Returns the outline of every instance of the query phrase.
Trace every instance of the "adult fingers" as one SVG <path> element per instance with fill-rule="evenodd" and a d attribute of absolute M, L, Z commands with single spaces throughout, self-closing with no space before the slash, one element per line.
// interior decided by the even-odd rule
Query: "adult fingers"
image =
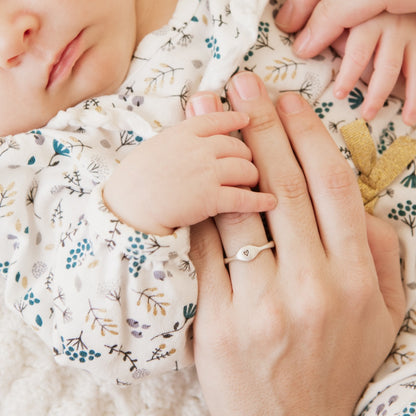
<path fill-rule="evenodd" d="M 348 258 L 360 258 L 362 248 L 366 243 L 364 210 L 358 186 L 353 172 L 317 115 L 308 104 L 299 94 L 287 93 L 280 97 L 277 104 L 277 109 L 306 178 L 310 195 L 313 202 L 314 210 L 319 229 L 320 236 L 327 253 Z"/>
<path fill-rule="evenodd" d="M 193 95 L 191 100 L 188 101 L 185 111 L 186 115 L 188 119 L 193 117 L 210 113 L 219 112 L 223 111 L 222 103 L 218 95 L 208 91 L 209 92 L 199 92 Z"/>
<path fill-rule="evenodd" d="M 334 84 L 334 93 L 337 98 L 341 99 L 345 98 L 355 85 L 366 68 L 370 61 L 376 47 L 381 33 L 377 30 L 367 30 L 364 39 L 363 36 L 363 30 L 367 28 L 365 23 L 361 26 L 351 29 L 345 44 L 345 48 L 339 73 Z"/>
<path fill-rule="evenodd" d="M 405 46 L 397 38 L 394 33 L 388 31 L 387 35 L 383 34 L 380 39 L 374 61 L 374 70 L 368 88 L 368 92 L 362 107 L 362 116 L 367 120 L 373 119 L 393 89 L 397 81 L 401 71 Z"/>
<path fill-rule="evenodd" d="M 247 72 L 237 74 L 232 78 L 228 90 L 228 95 L 234 109 L 245 112 L 250 115 L 250 124 L 243 131 L 244 139 L 252 151 L 254 163 L 259 170 L 260 178 L 259 182 L 261 191 L 274 193 L 279 201 L 276 209 L 267 214 L 271 233 L 279 248 L 279 257 L 289 261 L 293 259 L 294 253 L 307 259 L 315 254 L 311 247 L 318 249 L 320 240 L 308 191 L 302 171 L 297 161 L 280 120 L 263 84 L 255 74 Z"/>
<path fill-rule="evenodd" d="M 281 8 L 278 13 L 275 20 L 276 25 L 281 29 L 289 33 L 296 32 L 304 26 L 312 12 L 315 7 L 320 0 L 287 0 Z"/>
<path fill-rule="evenodd" d="M 266 249 L 258 254 L 256 258 L 249 262 L 244 262 L 236 260 L 229 263 L 229 267 L 233 290 L 236 301 L 249 302 L 256 303 L 261 296 L 274 280 L 276 268 L 276 261 L 272 250 Z M 255 246 L 263 246 L 268 242 L 267 237 L 263 223 L 259 215 L 252 213 L 241 214 L 235 213 L 221 214 L 216 217 L 216 224 L 222 240 L 226 257 L 234 257 L 241 248 L 248 245 Z"/>
<path fill-rule="evenodd" d="M 195 267 L 198 277 L 198 313 L 209 313 L 210 310 L 217 310 L 230 302 L 232 295 L 231 283 L 223 261 L 223 252 L 220 238 L 213 221 L 210 219 L 191 227 L 191 248 L 190 257 Z"/>
<path fill-rule="evenodd" d="M 217 215 L 216 220 L 217 227 L 220 233 L 226 256 L 232 258 L 242 246 L 250 245 L 263 246 L 267 241 L 265 230 L 261 219 L 259 215 L 255 213 L 233 213 Z M 266 281 L 265 275 L 261 280 L 255 280 L 251 278 L 254 276 L 260 276 L 263 274 L 260 265 L 260 261 L 266 273 L 273 273 L 274 269 L 274 256 L 270 250 L 266 250 L 260 253 L 256 259 L 249 263 L 243 263 L 239 261 L 232 261 L 229 265 L 234 296 L 238 296 L 241 300 L 245 302 L 249 299 L 255 299 L 254 293 L 262 291 Z M 195 113 L 204 114 L 204 111 L 209 111 L 213 109 L 212 102 L 217 100 L 218 105 L 219 99 L 214 93 L 200 93 L 197 97 L 193 96 L 188 103 L 187 109 L 187 113 L 191 118 Z M 195 97 L 198 101 L 196 112 L 193 103 Z M 229 191 L 229 189 L 223 189 L 223 193 Z M 207 103 L 203 102 L 207 99 Z"/>
<path fill-rule="evenodd" d="M 369 246 L 372 254 L 378 277 L 380 289 L 385 301 L 385 303 L 390 312 L 397 332 L 402 322 L 405 310 L 405 296 L 401 280 L 400 267 L 399 241 L 395 230 L 388 224 L 376 217 L 366 214 L 367 232 Z"/>

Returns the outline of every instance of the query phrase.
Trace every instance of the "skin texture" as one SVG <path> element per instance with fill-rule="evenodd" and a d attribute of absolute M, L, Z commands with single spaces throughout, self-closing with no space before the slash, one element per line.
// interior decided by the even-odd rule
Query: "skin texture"
<path fill-rule="evenodd" d="M 416 3 L 411 0 L 369 0 L 344 2 L 337 0 L 287 0 L 276 18 L 276 24 L 282 29 L 291 33 L 300 30 L 294 44 L 294 50 L 300 57 L 307 58 L 314 56 L 331 44 L 341 51 L 343 62 L 340 73 L 336 81 L 334 93 L 339 98 L 344 98 L 359 75 L 365 74 L 364 79 L 369 82 L 369 92 L 362 110 L 363 117 L 369 120 L 374 117 L 393 88 L 400 74 L 399 84 L 406 83 L 405 87 L 399 86 L 394 92 L 403 90 L 405 94 L 405 105 L 403 109 L 403 118 L 406 124 L 412 125 L 416 123 L 416 44 L 414 35 L 416 23 Z M 340 38 L 343 39 L 344 44 L 340 49 Z"/>
<path fill-rule="evenodd" d="M 37 0 L 5 0 L 0 3 L 0 89 L 2 93 L 0 99 L 0 135 L 13 134 L 41 127 L 60 110 L 67 108 L 89 97 L 115 92 L 126 76 L 134 49 L 141 38 L 147 33 L 165 23 L 173 11 L 177 0 L 125 0 L 121 2 L 116 0 Z M 51 85 L 50 80 L 51 70 L 65 47 L 82 32 L 76 52 L 80 59 L 76 60 L 64 77 Z M 155 12 L 163 9 L 162 13 Z"/>
<path fill-rule="evenodd" d="M 260 190 L 276 194 L 278 206 L 267 214 L 268 225 L 277 250 L 266 250 L 250 263 L 231 262 L 228 269 L 223 264 L 222 251 L 229 257 L 246 244 L 263 245 L 267 240 L 263 224 L 258 214 L 227 214 L 216 217 L 217 230 L 209 220 L 193 227 L 192 258 L 198 271 L 199 287 L 198 310 L 194 329 L 196 366 L 205 397 L 212 415 L 325 415 L 350 415 L 363 390 L 389 352 L 404 314 L 404 297 L 400 276 L 398 239 L 393 230 L 377 218 L 365 215 L 358 187 L 353 173 L 319 119 L 310 107 L 301 97 L 291 93 L 282 96 L 274 109 L 260 80 L 251 73 L 235 75 L 228 89 L 233 108 L 250 114 L 250 124 L 242 130 L 260 174 Z"/>
<path fill-rule="evenodd" d="M 368 81 L 368 91 L 361 111 L 363 116 L 367 120 L 373 119 L 382 107 L 385 101 L 393 90 L 402 72 L 406 79 L 405 105 L 403 111 L 403 119 L 407 124 L 412 125 L 416 123 L 416 14 L 398 15 L 393 15 L 385 12 L 368 21 L 350 29 L 346 40 L 344 53 L 340 71 L 335 82 L 334 91 L 336 97 L 341 99 L 346 97 L 360 77 L 362 78 L 368 66 L 372 68 Z"/>
<path fill-rule="evenodd" d="M 161 235 L 171 234 L 175 227 L 191 225 L 223 212 L 259 212 L 273 209 L 277 202 L 273 195 L 252 191 L 241 187 L 255 187 L 258 182 L 258 170 L 251 161 L 252 155 L 248 147 L 238 139 L 228 136 L 229 132 L 245 127 L 250 122 L 246 114 L 233 112 L 206 115 L 187 120 L 169 128 L 133 150 L 122 161 L 108 180 L 104 189 L 104 198 L 108 207 L 126 223 L 143 232 Z M 157 162 L 161 169 L 154 169 L 155 157 Z M 142 202 L 145 194 L 147 203 Z"/>

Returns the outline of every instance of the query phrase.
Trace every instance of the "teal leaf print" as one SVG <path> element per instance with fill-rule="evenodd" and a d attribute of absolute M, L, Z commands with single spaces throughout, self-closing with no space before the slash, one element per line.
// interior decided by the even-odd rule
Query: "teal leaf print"
<path fill-rule="evenodd" d="M 33 165 L 36 161 L 36 160 L 35 156 L 32 156 L 28 161 L 28 165 Z"/>
<path fill-rule="evenodd" d="M 64 156 L 69 156 L 70 152 L 68 148 L 67 148 L 61 143 L 59 143 L 56 139 L 54 140 L 53 141 L 53 148 L 56 153 L 56 154 Z"/>
<path fill-rule="evenodd" d="M 329 113 L 331 108 L 333 107 L 333 102 L 322 102 L 316 109 L 315 107 L 315 112 L 322 120 L 325 116 L 325 113 Z"/>
<path fill-rule="evenodd" d="M 359 90 L 356 86 L 350 93 L 348 99 L 349 104 L 351 109 L 355 109 L 359 107 L 363 102 L 364 100 L 364 96 L 360 89 Z"/>
<path fill-rule="evenodd" d="M 400 416 L 411 416 L 416 414 L 416 402 L 411 402 L 409 406 L 405 407 L 402 411 L 402 415 Z"/>
<path fill-rule="evenodd" d="M 146 257 L 143 251 L 145 247 L 142 239 L 147 239 L 147 235 L 137 232 L 136 232 L 134 237 L 130 236 L 128 240 L 129 241 L 129 245 L 126 249 L 129 260 L 130 260 L 129 265 L 129 272 L 133 277 L 137 278 L 142 267 L 146 260 Z M 158 278 L 161 276 L 156 276 L 154 277 Z"/>
<path fill-rule="evenodd" d="M 40 327 L 43 325 L 43 322 L 41 317 L 39 316 L 41 315 L 37 315 L 35 320 L 37 325 Z"/>
<path fill-rule="evenodd" d="M 0 263 L 0 273 L 4 274 L 5 275 L 9 274 L 8 273 L 9 268 L 10 264 L 9 261 L 5 261 L 4 263 Z"/>
<path fill-rule="evenodd" d="M 92 244 L 88 239 L 84 238 L 83 240 L 78 242 L 74 248 L 70 249 L 69 254 L 66 260 L 66 270 L 80 266 L 89 254 L 93 255 Z"/>
<path fill-rule="evenodd" d="M 388 215 L 388 218 L 396 221 L 400 221 L 406 225 L 410 228 L 411 234 L 413 236 L 416 225 L 416 204 L 409 200 L 407 200 L 405 204 L 403 203 L 398 203 L 395 209 L 393 207 Z"/>
<path fill-rule="evenodd" d="M 404 178 L 402 179 L 400 183 L 406 187 L 416 188 L 416 166 L 414 161 L 413 161 L 409 164 L 408 168 L 413 167 L 413 169 L 412 173 L 411 173 Z"/>
<path fill-rule="evenodd" d="M 197 307 L 197 306 L 191 303 L 183 308 L 183 314 L 186 320 L 188 320 L 194 317 L 196 313 Z"/>
<path fill-rule="evenodd" d="M 209 49 L 212 49 L 212 52 L 214 59 L 219 59 L 221 58 L 220 49 L 218 45 L 217 44 L 217 39 L 213 36 L 209 37 L 211 38 L 206 38 L 205 41 Z"/>

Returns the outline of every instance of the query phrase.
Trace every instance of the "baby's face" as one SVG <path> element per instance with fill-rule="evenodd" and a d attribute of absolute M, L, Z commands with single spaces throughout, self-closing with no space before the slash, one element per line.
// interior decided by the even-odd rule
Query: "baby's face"
<path fill-rule="evenodd" d="M 117 90 L 127 73 L 136 43 L 136 0 L 0 0 L 0 136 L 22 132 L 44 126 L 59 110 L 67 108 L 89 97 L 111 93 Z"/>

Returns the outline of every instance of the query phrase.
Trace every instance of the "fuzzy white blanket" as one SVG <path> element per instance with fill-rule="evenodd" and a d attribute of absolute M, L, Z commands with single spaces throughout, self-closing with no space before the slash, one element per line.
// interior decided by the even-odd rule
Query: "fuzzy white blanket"
<path fill-rule="evenodd" d="M 161 377 L 145 379 L 141 384 L 122 388 L 115 386 L 98 386 L 88 374 L 82 371 L 57 366 L 50 351 L 37 336 L 18 316 L 7 309 L 3 301 L 0 302 L 0 416 L 11 416 L 114 416 L 208 416 L 194 368 L 175 373 L 167 374 Z M 0 293 L 4 293 L 4 281 L 0 281 Z"/>

